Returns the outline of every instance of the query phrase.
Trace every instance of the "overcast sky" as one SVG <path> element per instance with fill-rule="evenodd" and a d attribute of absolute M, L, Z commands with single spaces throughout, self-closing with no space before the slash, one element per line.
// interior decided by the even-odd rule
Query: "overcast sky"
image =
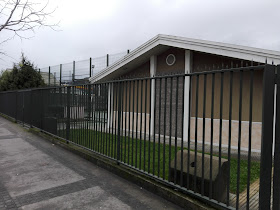
<path fill-rule="evenodd" d="M 153 37 L 158 34 L 164 34 L 216 41 L 255 47 L 280 51 L 280 11 L 280 0 L 265 0 L 261 1 L 255 0 L 210 0 L 139 0 L 50 0 L 50 9 L 57 7 L 53 17 L 49 19 L 50 24 L 60 21 L 58 31 L 54 31 L 49 28 L 41 28 L 37 30 L 35 34 L 26 33 L 25 36 L 35 36 L 27 40 L 22 40 L 16 38 L 1 46 L 0 47 L 9 57 L 5 57 L 1 56 L 0 65 L 0 69 L 11 68 L 14 62 L 18 61 L 22 52 L 33 62 L 40 68 L 84 59 L 122 52 L 128 49 L 132 50 Z"/>

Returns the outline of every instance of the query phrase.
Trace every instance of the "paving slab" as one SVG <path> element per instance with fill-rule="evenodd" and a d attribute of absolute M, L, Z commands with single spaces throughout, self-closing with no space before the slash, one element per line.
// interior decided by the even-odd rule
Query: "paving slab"
<path fill-rule="evenodd" d="M 27 142 L 20 138 L 13 138 L 13 139 L 0 140 L 0 165 L 1 177 L 6 177 L 2 180 L 5 180 L 4 184 L 7 189 L 12 197 L 28 193 L 35 192 L 39 190 L 51 188 L 58 186 L 67 184 L 78 181 L 84 178 L 70 169 L 66 167 L 62 164 L 56 161 L 50 156 L 42 152 Z"/>
<path fill-rule="evenodd" d="M 30 133 L 25 129 L 14 123 L 0 117 L 0 209 L 103 209 L 181 209 L 180 207 L 158 196 L 147 191 L 136 185 L 121 178 L 60 147 L 56 146 L 40 137 Z"/>
<path fill-rule="evenodd" d="M 92 188 L 91 188 L 66 195 L 61 196 L 50 199 L 46 201 L 39 202 L 34 204 L 28 205 L 21 207 L 21 209 L 35 210 L 40 209 L 46 210 L 53 209 L 82 209 L 86 210 L 91 209 L 131 209 L 131 207 L 117 198 L 111 195 L 101 188 L 97 186 Z M 82 198 L 77 202 L 77 197 Z"/>

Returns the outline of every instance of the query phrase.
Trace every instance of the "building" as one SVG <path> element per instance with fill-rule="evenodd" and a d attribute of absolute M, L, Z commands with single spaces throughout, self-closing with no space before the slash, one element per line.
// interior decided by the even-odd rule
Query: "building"
<path fill-rule="evenodd" d="M 145 79 L 140 81 L 124 83 L 123 96 L 122 121 L 126 122 L 129 117 L 129 129 L 142 133 L 150 129 L 151 134 L 169 136 L 188 139 L 188 118 L 190 114 L 190 139 L 202 142 L 203 134 L 203 117 L 205 121 L 205 142 L 210 143 L 212 125 L 214 132 L 213 143 L 219 144 L 219 134 L 220 120 L 222 116 L 222 127 L 221 134 L 223 139 L 228 139 L 229 132 L 228 125 L 229 120 L 230 76 L 228 72 L 223 75 L 217 74 L 214 81 L 212 75 L 196 77 L 185 76 L 178 78 L 168 79 L 168 78 L 149 80 Z M 271 64 L 280 64 L 280 52 L 243 46 L 165 35 L 158 35 L 137 48 L 121 59 L 90 78 L 90 83 L 95 83 L 116 80 L 124 78 L 150 78 L 175 74 L 185 74 L 230 68 L 262 65 L 266 63 Z M 239 120 L 240 72 L 233 73 L 232 108 L 232 120 L 231 135 L 232 147 L 238 147 L 238 129 L 240 119 L 242 129 L 241 140 L 241 146 L 245 151 L 248 146 L 249 116 L 250 72 L 244 72 L 242 78 L 242 114 Z M 261 137 L 262 83 L 263 69 L 254 72 L 253 83 L 252 136 L 252 150 L 260 151 Z M 108 114 L 114 121 L 116 114 L 116 105 L 109 105 Z M 114 96 L 117 88 L 109 88 L 110 94 Z M 211 108 L 212 92 L 214 97 L 213 114 Z M 204 92 L 206 101 L 204 111 L 203 102 Z M 220 116 L 220 103 L 224 109 Z M 227 147 L 227 141 L 222 141 L 223 146 Z M 140 126 L 142 130 L 137 130 L 136 123 Z M 221 79 L 223 76 L 223 88 L 221 88 Z M 176 111 L 182 113 L 184 109 L 183 113 L 175 116 Z M 211 115 L 214 119 L 211 125 Z M 173 90 L 176 85 L 178 91 Z M 221 89 L 223 93 L 221 102 Z M 142 108 L 147 104 L 146 110 Z M 167 91 L 171 86 L 172 91 Z M 177 93 L 178 99 L 174 100 Z M 168 114 L 162 114 L 169 110 Z M 176 129 L 176 134 L 172 133 Z"/>

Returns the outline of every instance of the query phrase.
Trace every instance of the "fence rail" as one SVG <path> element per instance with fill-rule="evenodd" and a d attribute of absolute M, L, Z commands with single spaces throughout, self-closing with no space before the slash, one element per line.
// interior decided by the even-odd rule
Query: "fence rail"
<path fill-rule="evenodd" d="M 87 149 L 123 164 L 177 189 L 204 201 L 215 207 L 230 209 L 267 209 L 271 207 L 279 209 L 280 186 L 279 181 L 280 166 L 278 157 L 280 153 L 278 111 L 280 97 L 275 91 L 275 80 L 278 91 L 279 78 L 275 76 L 275 66 L 271 65 L 247 67 L 177 75 L 121 80 L 77 86 L 66 86 L 5 92 L 0 92 L 0 112 L 13 118 L 19 122 L 33 126 L 60 137 L 69 142 Z M 274 131 L 275 133 L 275 150 L 274 147 Z M 276 105 L 273 103 L 276 95 Z"/>

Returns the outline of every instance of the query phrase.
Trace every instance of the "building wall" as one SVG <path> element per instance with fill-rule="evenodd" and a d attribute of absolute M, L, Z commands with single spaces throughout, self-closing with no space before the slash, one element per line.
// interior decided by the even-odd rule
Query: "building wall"
<path fill-rule="evenodd" d="M 150 87 L 151 79 L 141 79 L 137 80 L 127 81 L 121 83 L 122 87 L 122 97 L 121 110 L 124 112 L 129 112 L 146 113 L 150 113 L 150 91 L 151 91 Z M 113 83 L 111 88 L 113 88 L 113 96 L 119 95 L 119 91 L 118 83 Z M 117 99 L 114 97 L 110 100 L 113 100 L 114 107 L 114 111 L 118 111 L 118 103 Z"/>
<path fill-rule="evenodd" d="M 221 69 L 223 64 L 224 68 L 232 65 L 236 67 L 241 65 L 241 61 L 236 59 L 226 58 L 221 56 L 217 56 L 203 53 L 193 52 L 193 72 L 197 72 L 208 71 L 215 69 Z M 262 120 L 261 112 L 262 108 L 262 80 L 263 70 L 258 70 L 254 71 L 253 86 L 253 119 L 251 119 L 255 122 L 261 122 Z M 243 72 L 242 103 L 242 121 L 249 121 L 250 87 L 250 72 Z M 240 72 L 233 72 L 232 107 L 232 120 L 239 120 L 239 105 L 240 83 Z M 224 73 L 223 94 L 223 119 L 229 119 L 229 109 L 230 73 Z M 215 74 L 214 95 L 214 118 L 216 119 L 220 118 L 221 74 Z M 211 109 L 212 87 L 212 75 L 208 73 L 206 83 L 206 110 L 205 114 L 206 118 L 211 118 Z M 203 107 L 204 85 L 204 75 L 199 76 L 198 101 L 198 117 L 203 117 Z M 196 84 L 197 78 L 195 75 L 192 79 L 192 107 L 196 107 L 195 106 L 196 100 Z M 193 108 L 191 114 L 192 117 L 196 117 L 195 112 L 197 109 Z M 242 65 L 246 65 L 245 60 Z M 255 62 L 254 65 L 258 65 Z"/>
<path fill-rule="evenodd" d="M 182 134 L 183 110 L 183 97 L 184 81 L 183 77 L 174 77 L 172 80 L 169 78 L 156 79 L 155 101 L 155 133 L 157 134 L 181 138 Z M 141 125 L 148 132 L 150 116 L 150 80 L 146 83 L 144 79 L 143 82 L 139 81 L 128 82 L 124 83 L 122 107 L 123 113 L 122 117 L 124 122 L 130 118 L 130 127 L 132 130 L 132 122 L 134 122 L 133 128 L 136 129 L 136 122 L 138 122 L 138 133 Z M 223 92 L 223 101 L 220 103 L 221 84 L 221 73 L 215 74 L 213 121 L 213 140 L 214 144 L 219 144 L 220 126 L 220 104 L 223 108 L 221 137 L 223 146 L 228 146 L 229 130 L 229 105 L 230 73 L 224 73 Z M 249 65 L 257 65 L 256 63 L 198 52 L 193 52 L 192 68 L 192 72 L 198 72 L 215 70 L 224 68 L 237 67 Z M 203 141 L 203 107 L 204 85 L 204 75 L 199 76 L 197 112 L 197 128 L 195 124 L 196 110 L 196 76 L 192 76 L 191 97 L 191 115 L 190 134 L 191 140 Z M 253 107 L 252 112 L 253 116 L 252 135 L 252 149 L 256 150 L 260 150 L 261 130 L 261 122 L 262 118 L 261 114 L 262 106 L 262 78 L 263 70 L 254 71 L 253 96 Z M 161 75 L 180 74 L 184 73 L 185 63 L 185 51 L 177 48 L 172 48 L 157 56 L 157 75 Z M 241 125 L 242 130 L 241 139 L 241 146 L 245 149 L 248 145 L 249 126 L 248 119 L 249 121 L 250 87 L 250 72 L 243 72 L 242 108 Z M 233 72 L 232 107 L 231 146 L 238 147 L 239 110 L 240 72 Z M 206 75 L 205 130 L 205 142 L 209 144 L 211 140 L 211 111 L 212 89 L 212 74 Z M 149 76 L 150 63 L 147 62 L 124 76 L 131 78 L 139 78 L 139 75 Z M 166 65 L 166 57 L 171 53 L 176 56 L 176 63 L 172 66 Z M 147 101 L 147 110 L 144 108 Z M 147 98 L 145 94 L 147 88 Z M 115 112 L 118 106 L 115 106 Z"/>
<path fill-rule="evenodd" d="M 171 48 L 157 56 L 157 70 L 156 75 L 164 75 L 177 74 L 181 74 L 185 72 L 185 50 L 177 48 Z M 175 54 L 173 55 L 177 58 L 176 59 L 175 63 L 171 66 L 169 66 L 166 62 L 166 57 L 170 54 Z"/>
<path fill-rule="evenodd" d="M 122 75 L 123 78 L 138 78 L 149 77 L 150 75 L 150 61 L 148 61 L 143 64 L 139 66 L 134 69 L 133 69 L 127 73 Z"/>

